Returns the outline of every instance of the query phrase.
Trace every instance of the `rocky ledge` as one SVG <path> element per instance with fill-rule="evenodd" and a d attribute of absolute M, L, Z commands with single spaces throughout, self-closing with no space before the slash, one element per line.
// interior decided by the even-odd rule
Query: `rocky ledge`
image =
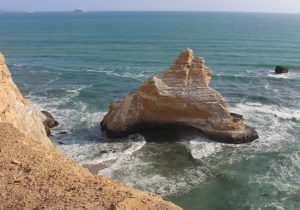
<path fill-rule="evenodd" d="M 212 72 L 210 68 L 206 66 L 204 58 L 200 57 L 195 57 L 192 50 L 188 49 L 184 49 L 179 55 L 171 67 L 160 75 L 151 78 L 143 83 L 137 91 L 131 93 L 120 101 L 111 104 L 108 112 L 101 123 L 102 128 L 109 137 L 118 137 L 127 135 L 131 133 L 146 130 L 161 128 L 167 125 L 189 127 L 198 129 L 210 138 L 215 140 L 230 143 L 241 143 L 254 140 L 258 138 L 257 132 L 252 128 L 243 123 L 243 119 L 241 115 L 230 113 L 221 94 L 208 86 L 212 76 Z"/>

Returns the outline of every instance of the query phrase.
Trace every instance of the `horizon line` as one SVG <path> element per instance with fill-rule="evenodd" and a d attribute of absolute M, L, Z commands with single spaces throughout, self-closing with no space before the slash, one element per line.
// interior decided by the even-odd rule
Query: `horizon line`
<path fill-rule="evenodd" d="M 50 11 L 42 10 L 12 10 L 0 9 L 0 14 L 3 13 L 53 13 L 58 12 L 56 13 L 65 12 L 70 12 L 70 13 L 74 12 L 74 10 L 78 9 L 82 9 L 84 10 L 83 14 L 86 13 L 108 12 L 202 12 L 221 13 L 250 13 L 269 14 L 300 14 L 300 12 L 288 12 L 268 11 L 238 11 L 234 10 L 230 11 L 214 10 L 89 10 L 82 8 L 74 8 L 76 9 L 68 10 L 48 10 Z"/>

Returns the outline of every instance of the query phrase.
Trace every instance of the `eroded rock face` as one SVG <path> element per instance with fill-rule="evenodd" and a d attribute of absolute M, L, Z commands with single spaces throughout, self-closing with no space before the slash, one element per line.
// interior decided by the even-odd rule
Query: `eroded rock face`
<path fill-rule="evenodd" d="M 253 140 L 258 138 L 257 132 L 252 128 L 244 124 L 241 117 L 236 117 L 239 115 L 230 114 L 228 110 L 221 94 L 208 86 L 211 79 L 212 71 L 205 64 L 204 58 L 194 56 L 192 50 L 188 49 L 184 49 L 170 68 L 158 76 L 155 76 L 144 82 L 138 90 L 131 93 L 120 101 L 111 104 L 109 111 L 101 123 L 103 129 L 109 137 L 117 137 L 127 135 L 134 132 L 153 127 L 157 127 L 165 125 L 178 125 L 186 126 L 198 129 L 212 139 L 233 143 L 239 143 Z"/>
<path fill-rule="evenodd" d="M 14 83 L 12 79 L 11 75 L 6 65 L 4 56 L 0 52 L 0 123 L 7 123 L 12 125 L 16 128 L 23 134 L 31 139 L 37 143 L 46 147 L 53 147 L 52 143 L 49 140 L 46 135 L 46 131 L 43 122 L 44 117 L 43 114 L 31 106 L 31 105 L 21 94 L 17 87 Z"/>

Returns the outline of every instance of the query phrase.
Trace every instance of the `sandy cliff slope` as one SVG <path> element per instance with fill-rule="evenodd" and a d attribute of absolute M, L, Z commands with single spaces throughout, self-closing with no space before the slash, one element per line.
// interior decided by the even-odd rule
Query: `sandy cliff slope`
<path fill-rule="evenodd" d="M 115 183 L 104 177 L 92 175 L 88 170 L 81 167 L 61 154 L 58 150 L 47 137 L 43 123 L 43 117 L 40 112 L 34 109 L 27 100 L 23 97 L 13 81 L 2 54 L 0 52 L 0 209 L 129 209 L 181 209 L 173 204 L 164 200 L 159 196 L 144 192 L 139 191 L 128 187 L 120 183 Z"/>

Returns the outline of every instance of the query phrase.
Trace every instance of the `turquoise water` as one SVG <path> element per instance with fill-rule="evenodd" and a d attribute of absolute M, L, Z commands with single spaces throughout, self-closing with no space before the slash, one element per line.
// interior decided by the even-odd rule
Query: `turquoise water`
<path fill-rule="evenodd" d="M 66 13 L 0 13 L 0 49 L 6 56 L 7 63 L 17 84 L 23 93 L 36 107 L 52 112 L 61 125 L 53 131 L 53 141 L 64 143 L 57 145 L 66 155 L 82 164 L 87 163 L 105 163 L 108 167 L 98 173 L 143 190 L 157 193 L 187 209 L 210 209 L 214 210 L 231 209 L 300 209 L 300 15 L 221 13 L 135 12 L 105 12 L 79 14 Z M 106 112 L 110 103 L 119 99 L 136 89 L 146 79 L 168 68 L 181 50 L 186 47 L 192 48 L 197 55 L 205 57 L 207 65 L 213 69 L 212 86 L 223 94 L 231 111 L 243 114 L 247 124 L 256 128 L 260 136 L 259 140 L 245 145 L 229 145 L 213 142 L 202 136 L 189 132 L 181 132 L 176 135 L 163 134 L 151 136 L 135 134 L 126 138 L 114 140 L 108 139 L 101 133 L 99 123 Z M 277 76 L 272 72 L 277 64 L 285 65 L 291 69 L 290 74 Z M 59 134 L 64 130 L 68 134 Z"/>

